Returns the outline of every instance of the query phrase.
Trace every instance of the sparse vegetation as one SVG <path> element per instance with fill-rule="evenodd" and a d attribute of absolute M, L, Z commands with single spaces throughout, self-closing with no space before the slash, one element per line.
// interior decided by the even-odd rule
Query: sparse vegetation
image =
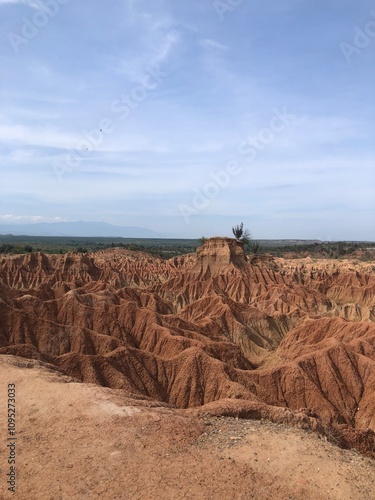
<path fill-rule="evenodd" d="M 0 254 L 19 254 L 30 253 L 34 251 L 50 254 L 63 254 L 69 252 L 79 252 L 82 248 L 88 252 L 98 251 L 116 247 L 134 251 L 141 251 L 150 253 L 156 257 L 166 259 L 176 256 L 194 252 L 207 238 L 203 237 L 199 239 L 111 238 L 96 238 L 84 237 L 80 238 L 62 237 L 46 237 L 24 236 L 0 235 Z M 302 240 L 263 240 L 253 241 L 242 225 L 242 233 L 240 241 L 244 241 L 246 252 L 253 255 L 258 254 L 260 250 L 264 253 L 268 253 L 276 257 L 297 258 L 305 257 L 337 259 L 349 258 L 361 260 L 365 262 L 375 260 L 375 242 L 325 242 Z M 241 230 L 241 225 L 233 227 Z"/>
<path fill-rule="evenodd" d="M 239 225 L 232 227 L 232 231 L 234 235 L 237 240 L 242 242 L 245 244 L 250 245 L 251 241 L 251 236 L 250 231 L 244 228 L 243 222 L 242 221 Z"/>
<path fill-rule="evenodd" d="M 254 255 L 256 255 L 260 250 L 260 246 L 259 242 L 255 241 L 254 242 L 250 242 L 248 245 L 249 251 Z"/>
<path fill-rule="evenodd" d="M 77 253 L 87 253 L 87 249 L 81 246 L 78 246 L 76 250 Z"/>
<path fill-rule="evenodd" d="M 241 221 L 241 224 L 236 226 L 232 227 L 232 230 L 233 234 L 237 240 L 240 240 L 242 238 L 243 234 L 243 224 Z"/>
<path fill-rule="evenodd" d="M 47 237 L 25 236 L 0 235 L 0 254 L 21 254 L 35 252 L 42 252 L 48 254 L 62 254 L 70 252 L 75 252 L 82 253 L 99 251 L 111 248 L 120 248 L 133 251 L 141 251 L 149 253 L 159 258 L 167 259 L 176 256 L 194 252 L 199 244 L 199 240 L 195 239 L 167 239 L 145 238 L 131 238 L 83 237 L 79 238 L 65 237 Z"/>
<path fill-rule="evenodd" d="M 375 260 L 375 248 L 374 243 L 368 242 L 347 242 L 343 241 L 337 242 L 321 242 L 291 241 L 286 244 L 275 243 L 265 240 L 262 244 L 262 249 L 268 253 L 278 257 L 296 258 L 307 257 L 309 256 L 321 259 L 339 259 L 346 258 L 357 259 L 363 261 Z"/>
<path fill-rule="evenodd" d="M 15 253 L 15 249 L 14 245 L 7 243 L 0 245 L 0 253 L 5 254 L 11 253 Z"/>
<path fill-rule="evenodd" d="M 243 242 L 245 246 L 245 250 L 250 253 L 254 254 L 254 255 L 259 252 L 260 248 L 260 246 L 259 242 L 253 242 L 251 239 L 251 234 L 249 230 L 244 228 L 243 223 L 242 221 L 241 224 L 236 226 L 232 227 L 232 231 L 234 235 L 237 240 Z"/>

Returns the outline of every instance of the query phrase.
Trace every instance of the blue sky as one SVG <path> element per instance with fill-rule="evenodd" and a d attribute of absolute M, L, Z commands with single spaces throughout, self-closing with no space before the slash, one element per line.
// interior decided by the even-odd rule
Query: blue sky
<path fill-rule="evenodd" d="M 183 237 L 230 235 L 232 225 L 243 221 L 255 238 L 306 238 L 328 240 L 375 240 L 375 143 L 374 139 L 375 7 L 372 1 L 344 0 L 251 0 L 105 0 L 0 0 L 1 71 L 0 146 L 0 223 L 84 220 L 150 228 L 164 235 Z"/>

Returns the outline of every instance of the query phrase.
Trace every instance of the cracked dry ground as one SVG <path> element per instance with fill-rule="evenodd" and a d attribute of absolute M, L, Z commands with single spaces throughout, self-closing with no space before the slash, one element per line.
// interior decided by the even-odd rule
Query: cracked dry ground
<path fill-rule="evenodd" d="M 322 498 L 373 498 L 373 463 L 367 460 L 375 457 L 375 286 L 374 263 L 345 260 L 341 261 L 287 260 L 263 256 L 247 261 L 240 243 L 228 238 L 212 238 L 193 254 L 163 261 L 145 254 L 117 249 L 89 254 L 7 256 L 0 259 L 0 336 L 1 380 L 5 391 L 6 384 L 18 382 L 18 498 Z M 327 440 L 363 455 L 333 447 Z"/>

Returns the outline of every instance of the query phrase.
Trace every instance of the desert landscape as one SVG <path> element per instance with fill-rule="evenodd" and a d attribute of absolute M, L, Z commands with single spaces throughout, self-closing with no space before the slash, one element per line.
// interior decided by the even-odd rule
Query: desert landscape
<path fill-rule="evenodd" d="M 2 388 L 14 383 L 17 388 L 17 499 L 114 498 L 373 498 L 375 445 L 375 283 L 374 262 L 344 259 L 282 259 L 265 254 L 245 256 L 243 243 L 231 238 L 209 238 L 193 253 L 163 261 L 145 253 L 116 248 L 84 254 L 49 255 L 41 253 L 3 256 L 0 260 L 0 355 Z M 1 454 L 4 498 L 14 494 L 5 488 L 6 455 Z"/>

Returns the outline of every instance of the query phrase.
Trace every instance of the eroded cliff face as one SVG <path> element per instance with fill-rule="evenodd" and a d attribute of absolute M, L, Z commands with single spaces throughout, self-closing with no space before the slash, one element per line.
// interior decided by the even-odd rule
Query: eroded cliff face
<path fill-rule="evenodd" d="M 182 408 L 195 407 L 221 401 L 235 413 L 254 404 L 268 416 L 280 414 L 280 408 L 305 414 L 307 419 L 316 419 L 317 424 L 335 429 L 345 443 L 354 445 L 370 454 L 375 428 L 375 276 L 371 268 L 355 262 L 311 261 L 286 261 L 265 256 L 248 261 L 241 244 L 230 238 L 214 238 L 206 241 L 196 254 L 162 261 L 145 254 L 120 250 L 113 250 L 83 255 L 70 254 L 59 256 L 36 254 L 0 258 L 0 353 L 20 355 L 53 363 L 65 373 L 85 381 L 123 390 L 138 397 L 145 396 Z"/>
<path fill-rule="evenodd" d="M 224 269 L 228 270 L 234 267 L 240 269 L 245 269 L 247 260 L 244 249 L 244 244 L 241 242 L 231 238 L 225 238 L 218 237 L 208 239 L 202 246 L 198 247 L 196 254 L 196 262 L 194 268 L 200 277 L 207 277 L 222 273 Z"/>

